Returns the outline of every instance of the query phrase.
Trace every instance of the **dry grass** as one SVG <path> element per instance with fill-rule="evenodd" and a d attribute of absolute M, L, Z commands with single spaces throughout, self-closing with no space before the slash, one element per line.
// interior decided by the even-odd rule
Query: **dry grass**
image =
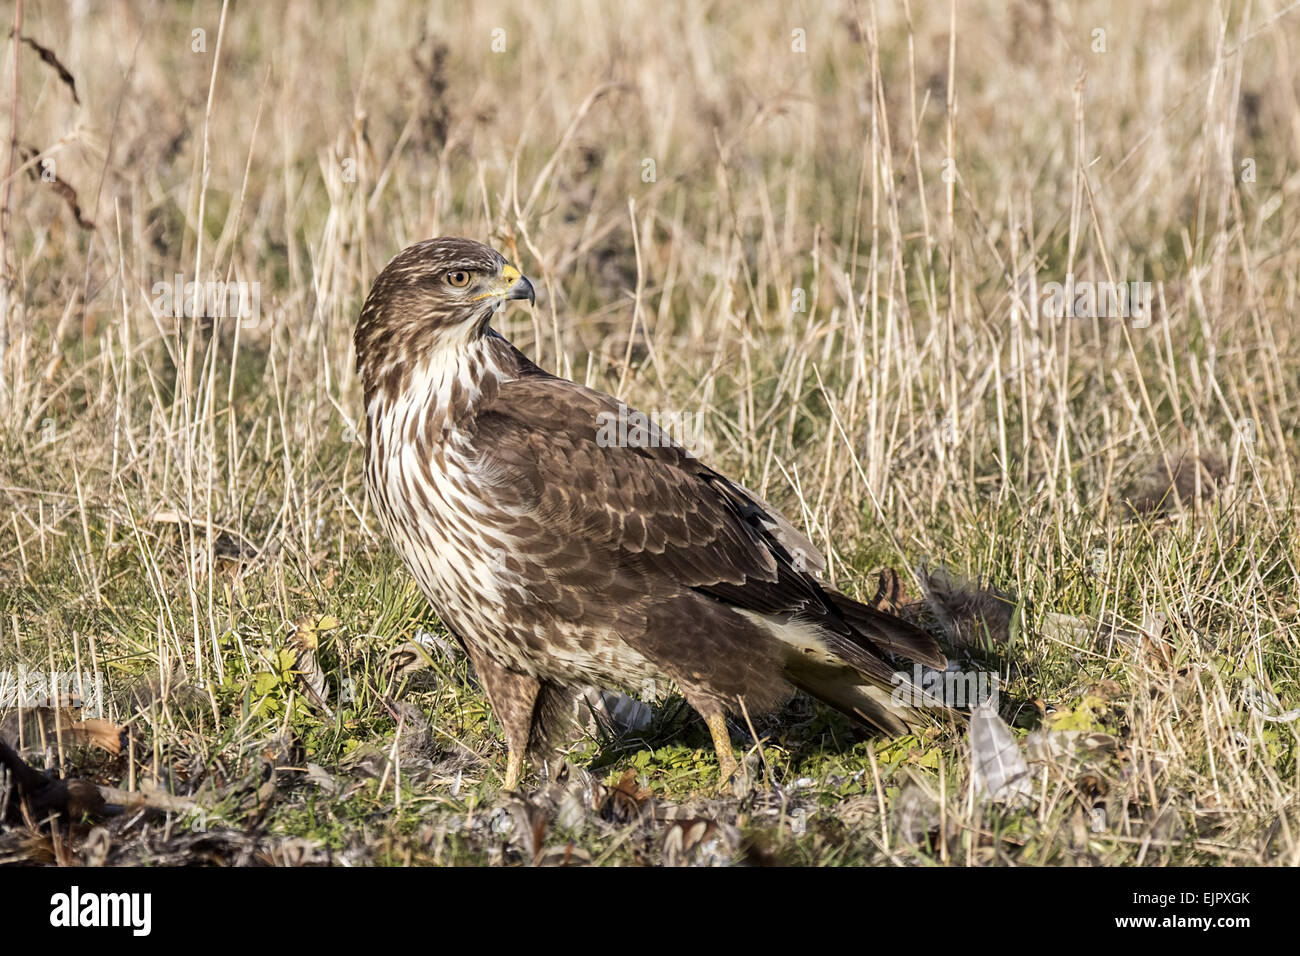
<path fill-rule="evenodd" d="M 81 103 L 31 48 L 6 49 L 3 116 L 18 118 L 8 226 L 7 348 L 0 365 L 0 666 L 102 671 L 132 746 L 94 771 L 107 783 L 205 794 L 226 827 L 309 841 L 259 849 L 239 835 L 237 859 L 313 860 L 318 848 L 386 862 L 553 858 L 557 846 L 599 862 L 750 858 L 820 862 L 1300 862 L 1298 722 L 1262 720 L 1255 689 L 1300 704 L 1296 494 L 1300 152 L 1299 8 L 1278 3 L 1141 5 L 1099 3 L 808 4 L 798 8 L 564 0 L 554 6 L 344 4 L 323 18 L 309 5 L 25 5 L 22 32 L 54 51 L 75 78 Z M 507 312 L 499 328 L 543 365 L 650 409 L 690 414 L 706 457 L 786 509 L 831 556 L 831 576 L 870 595 L 870 568 L 941 565 L 1017 602 L 1015 632 L 987 642 L 950 627 L 972 658 L 1005 674 L 1003 716 L 1040 748 L 1032 807 L 982 805 L 972 789 L 961 727 L 906 745 L 845 740 L 846 728 L 804 704 L 758 726 L 766 769 L 757 798 L 699 802 L 711 771 L 702 731 L 661 706 L 650 750 L 606 739 L 588 746 L 614 780 L 633 767 L 661 803 L 685 802 L 714 828 L 645 819 L 634 826 L 593 780 L 520 806 L 497 795 L 502 748 L 464 663 L 438 658 L 414 677 L 395 672 L 386 655 L 433 622 L 383 541 L 364 498 L 350 327 L 376 271 L 405 244 L 440 233 L 491 240 L 542 292 L 536 310 Z M 262 319 L 253 325 L 155 316 L 153 286 L 175 276 L 260 282 Z M 1151 322 L 1042 316 L 1043 285 L 1076 278 L 1155 283 Z M 322 652 L 325 677 L 354 691 L 328 715 L 304 702 L 280 656 L 295 622 L 326 613 L 341 624 Z M 502 855 L 491 813 L 526 815 Z M 411 702 L 429 739 L 406 749 L 403 734 Z M 306 766 L 368 782 L 329 792 Z M 93 228 L 79 226 L 65 189 L 40 179 L 44 158 Z"/>

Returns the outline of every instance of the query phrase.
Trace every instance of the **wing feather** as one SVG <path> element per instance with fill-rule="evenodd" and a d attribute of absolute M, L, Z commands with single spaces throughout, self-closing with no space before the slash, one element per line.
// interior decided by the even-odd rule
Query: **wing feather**
<path fill-rule="evenodd" d="M 666 437 L 647 447 L 603 446 L 598 439 L 603 414 L 620 415 L 620 405 L 610 397 L 532 368 L 524 377 L 502 383 L 496 401 L 476 415 L 473 442 L 482 472 L 494 484 L 498 503 L 520 521 L 531 522 L 564 545 L 544 563 L 548 584 L 589 589 L 596 580 L 609 587 L 612 574 L 624 587 L 649 593 L 670 583 L 744 610 L 769 615 L 788 615 L 825 631 L 850 664 L 875 676 L 884 673 L 881 647 L 933 664 L 944 659 L 932 637 L 904 621 L 862 605 L 822 586 L 806 569 L 824 567 L 824 558 L 792 524 L 757 496 L 713 470 Z M 803 551 L 802 568 L 796 568 L 791 552 Z"/>

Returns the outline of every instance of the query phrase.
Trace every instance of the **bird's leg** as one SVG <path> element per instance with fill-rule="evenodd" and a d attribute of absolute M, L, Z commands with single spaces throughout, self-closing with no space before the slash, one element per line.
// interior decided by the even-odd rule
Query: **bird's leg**
<path fill-rule="evenodd" d="M 725 791 L 730 788 L 732 779 L 738 769 L 738 765 L 733 752 L 724 714 L 721 710 L 712 710 L 704 717 L 711 733 L 719 765 L 719 789 Z"/>
<path fill-rule="evenodd" d="M 524 758 L 524 754 L 510 746 L 508 753 L 506 774 L 502 790 L 509 792 L 516 789 L 522 773 Z"/>
<path fill-rule="evenodd" d="M 518 787 L 523 771 L 524 759 L 532 728 L 535 706 L 541 685 L 536 678 L 507 669 L 485 655 L 472 644 L 467 644 L 468 653 L 495 713 L 505 729 L 508 751 L 507 765 L 503 789 L 510 792 Z"/>

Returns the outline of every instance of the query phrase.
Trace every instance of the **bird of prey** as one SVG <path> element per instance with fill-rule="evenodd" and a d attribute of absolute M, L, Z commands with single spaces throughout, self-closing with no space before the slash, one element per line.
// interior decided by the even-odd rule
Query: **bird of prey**
<path fill-rule="evenodd" d="M 759 497 L 656 432 L 654 441 L 602 441 L 602 420 L 627 411 L 616 399 L 543 371 L 489 326 L 492 316 L 510 300 L 535 300 L 533 284 L 495 250 L 473 240 L 443 237 L 410 245 L 382 270 L 365 301 L 354 333 L 366 412 L 366 483 L 379 520 L 443 624 L 463 644 L 505 732 L 508 749 L 505 789 L 517 788 L 526 757 L 545 760 L 576 689 L 589 685 L 636 691 L 651 680 L 671 680 L 705 721 L 712 735 L 724 784 L 736 769 L 725 716 L 775 709 L 799 689 L 887 733 L 900 733 L 919 722 L 918 712 L 890 698 L 899 681 L 887 653 L 942 669 L 946 662 L 934 638 L 909 623 L 839 594 L 815 577 L 825 561 L 804 535 Z"/>

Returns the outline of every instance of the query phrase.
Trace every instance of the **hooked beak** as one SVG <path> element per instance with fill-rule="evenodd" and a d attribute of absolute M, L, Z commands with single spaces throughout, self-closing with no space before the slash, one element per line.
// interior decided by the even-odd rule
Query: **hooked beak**
<path fill-rule="evenodd" d="M 494 299 L 499 300 L 495 308 L 499 308 L 508 300 L 527 299 L 531 305 L 535 305 L 535 291 L 532 283 L 517 270 L 514 266 L 507 264 L 502 267 L 501 278 L 491 290 L 475 297 L 473 301 L 478 301 L 486 299 Z"/>
<path fill-rule="evenodd" d="M 508 264 L 503 267 L 502 275 L 503 281 L 509 284 L 504 293 L 504 299 L 509 300 L 518 300 L 527 299 L 531 305 L 535 305 L 535 291 L 532 283 L 513 266 Z"/>

